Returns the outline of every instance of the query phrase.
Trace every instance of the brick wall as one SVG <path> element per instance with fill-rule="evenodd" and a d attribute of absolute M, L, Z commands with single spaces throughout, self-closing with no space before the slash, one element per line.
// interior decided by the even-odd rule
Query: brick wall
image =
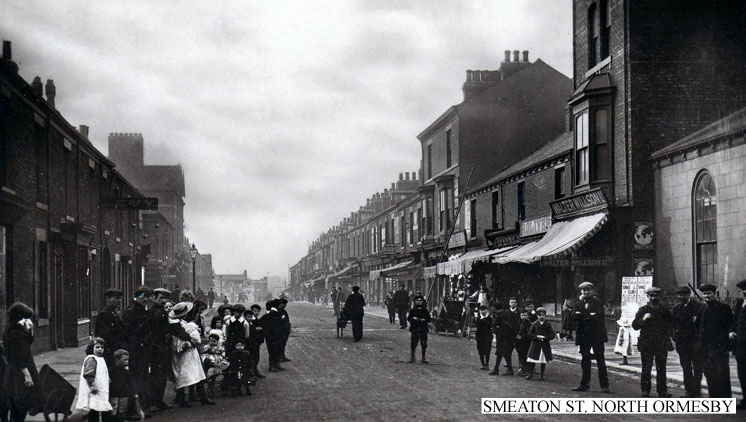
<path fill-rule="evenodd" d="M 732 295 L 738 293 L 735 284 L 746 277 L 746 262 L 743 258 L 743 252 L 746 248 L 746 163 L 746 143 L 737 146 L 686 160 L 657 170 L 655 176 L 656 205 L 657 213 L 655 220 L 656 228 L 657 267 L 656 277 L 661 286 L 670 287 L 693 282 L 693 222 L 692 195 L 695 179 L 702 170 L 706 169 L 714 179 L 717 193 L 717 242 L 718 262 L 716 278 L 722 288 L 728 289 Z"/>

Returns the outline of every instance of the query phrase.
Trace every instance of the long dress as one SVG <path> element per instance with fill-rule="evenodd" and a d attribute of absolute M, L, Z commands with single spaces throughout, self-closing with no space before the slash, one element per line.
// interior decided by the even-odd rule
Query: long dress
<path fill-rule="evenodd" d="M 189 335 L 192 345 L 188 346 L 186 341 L 173 337 L 172 358 L 172 367 L 175 378 L 174 384 L 176 389 L 196 384 L 206 378 L 198 350 L 194 345 L 199 345 L 201 342 L 200 332 L 198 326 L 192 322 L 188 323 L 183 320 L 179 320 L 179 323 Z"/>
<path fill-rule="evenodd" d="M 0 399 L 8 403 L 12 402 L 17 408 L 28 409 L 38 402 L 39 395 L 38 390 L 39 383 L 38 374 L 30 348 L 34 340 L 33 334 L 18 323 L 10 324 L 4 334 L 4 350 L 8 363 L 3 376 L 2 388 L 0 388 Z M 22 370 L 28 369 L 34 385 L 30 388 L 25 386 L 25 379 Z"/>
<path fill-rule="evenodd" d="M 109 378 L 108 369 L 104 357 L 100 357 L 93 355 L 88 355 L 85 359 L 81 371 L 78 392 L 78 400 L 76 405 L 76 409 L 87 411 L 93 410 L 103 412 L 113 410 L 109 400 L 109 386 L 110 382 Z M 93 385 L 99 390 L 95 393 L 92 392 L 85 377 L 86 364 L 89 359 L 94 359 L 96 364 L 95 375 Z"/>

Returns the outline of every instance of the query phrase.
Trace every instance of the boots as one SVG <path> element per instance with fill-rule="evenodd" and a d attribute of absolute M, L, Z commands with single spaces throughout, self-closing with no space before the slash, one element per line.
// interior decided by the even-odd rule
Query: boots
<path fill-rule="evenodd" d="M 534 374 L 535 364 L 531 363 L 528 363 L 527 366 L 527 370 L 528 374 L 525 378 L 528 380 L 534 379 L 533 378 Z"/>
<path fill-rule="evenodd" d="M 410 361 L 409 359 L 408 363 L 414 363 L 415 361 L 415 350 L 413 347 L 411 350 L 410 357 Z"/>
<path fill-rule="evenodd" d="M 540 380 L 544 380 L 544 376 L 546 367 L 546 364 L 541 364 L 540 369 Z"/>
<path fill-rule="evenodd" d="M 499 375 L 499 369 L 500 359 L 498 359 L 495 364 L 493 371 L 490 372 L 489 375 Z"/>
<path fill-rule="evenodd" d="M 424 364 L 430 363 L 426 360 L 426 348 L 423 347 L 422 350 L 422 357 L 421 362 Z"/>
<path fill-rule="evenodd" d="M 484 368 L 485 370 L 489 370 L 490 353 L 486 353 L 484 359 Z"/>

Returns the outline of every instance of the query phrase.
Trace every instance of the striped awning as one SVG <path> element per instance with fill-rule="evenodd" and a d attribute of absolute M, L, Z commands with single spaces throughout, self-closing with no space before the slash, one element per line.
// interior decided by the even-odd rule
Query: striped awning
<path fill-rule="evenodd" d="M 554 223 L 546 234 L 540 240 L 528 243 L 503 254 L 494 257 L 491 261 L 501 264 L 514 262 L 523 263 L 532 263 L 544 257 L 551 258 L 568 254 L 580 247 L 601 228 L 607 220 L 607 214 L 603 212 L 568 220 Z"/>
<path fill-rule="evenodd" d="M 482 249 L 469 251 L 457 258 L 453 260 L 437 264 L 436 274 L 443 275 L 455 275 L 467 273 L 470 271 L 475 262 L 486 261 L 488 262 L 492 256 L 506 252 L 516 247 L 513 246 L 488 250 Z"/>

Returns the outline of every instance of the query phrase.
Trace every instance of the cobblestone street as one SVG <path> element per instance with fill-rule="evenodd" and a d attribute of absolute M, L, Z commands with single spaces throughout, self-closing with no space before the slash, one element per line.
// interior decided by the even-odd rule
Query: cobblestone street
<path fill-rule="evenodd" d="M 429 364 L 408 364 L 409 332 L 390 325 L 386 319 L 374 316 L 365 317 L 363 341 L 353 342 L 349 324 L 342 339 L 337 339 L 331 309 L 306 303 L 291 303 L 288 308 L 293 324 L 293 332 L 286 351 L 292 362 L 285 364 L 286 372 L 267 373 L 266 352 L 262 350 L 261 370 L 268 377 L 253 388 L 254 395 L 250 397 L 216 398 L 218 405 L 208 407 L 195 404 L 190 410 L 176 409 L 155 416 L 152 420 L 182 419 L 188 414 L 190 419 L 280 421 L 354 420 L 369 421 L 402 419 L 413 420 L 463 420 L 468 419 L 495 420 L 506 416 L 480 415 L 480 397 L 610 397 L 601 393 L 594 373 L 591 393 L 576 393 L 569 390 L 577 384 L 580 374 L 578 364 L 558 361 L 552 362 L 548 367 L 545 381 L 528 381 L 516 376 L 488 376 L 486 371 L 481 371 L 474 341 L 469 342 L 449 336 L 430 335 L 428 353 Z M 639 380 L 628 375 L 611 372 L 612 397 L 639 397 Z M 610 420 L 646 420 L 650 415 L 610 415 Z M 537 420 L 535 415 L 507 417 L 514 420 Z M 682 396 L 683 390 L 672 388 L 673 396 Z M 673 420 L 669 417 L 652 417 L 657 420 Z"/>

